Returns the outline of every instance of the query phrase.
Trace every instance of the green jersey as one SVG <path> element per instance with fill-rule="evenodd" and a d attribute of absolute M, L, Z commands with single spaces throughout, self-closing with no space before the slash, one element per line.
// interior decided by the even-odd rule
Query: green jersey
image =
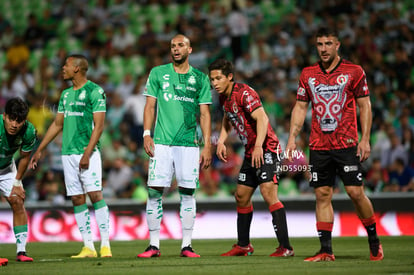
<path fill-rule="evenodd" d="M 37 139 L 36 136 L 36 131 L 32 123 L 26 121 L 19 132 L 15 135 L 11 135 L 7 134 L 4 124 L 3 115 L 0 115 L 0 170 L 8 166 L 12 163 L 13 159 L 13 155 L 20 149 L 25 152 L 29 152 L 33 150 L 35 144 Z"/>
<path fill-rule="evenodd" d="M 209 80 L 206 74 L 190 66 L 188 73 L 184 74 L 176 73 L 172 63 L 154 67 L 151 71 L 146 84 L 144 95 L 157 98 L 157 117 L 154 132 L 154 143 L 166 145 L 196 147 L 199 145 L 199 139 L 197 131 L 197 117 L 200 111 L 199 104 L 211 104 L 212 100 Z"/>
<path fill-rule="evenodd" d="M 61 95 L 59 103 L 58 113 L 64 113 L 64 119 L 62 141 L 62 155 L 79 154 L 83 154 L 85 149 L 89 143 L 94 125 L 93 124 L 93 112 L 106 112 L 106 97 L 102 88 L 98 85 L 88 80 L 86 84 L 82 88 L 75 90 L 71 87 L 64 90 Z M 99 150 L 99 141 L 97 146 Z"/>

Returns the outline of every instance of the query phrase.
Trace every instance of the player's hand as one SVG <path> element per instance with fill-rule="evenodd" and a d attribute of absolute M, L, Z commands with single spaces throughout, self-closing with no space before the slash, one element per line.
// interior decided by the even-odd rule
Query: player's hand
<path fill-rule="evenodd" d="M 79 164 L 79 168 L 80 170 L 84 169 L 85 170 L 89 168 L 89 157 L 84 154 L 80 160 Z"/>
<path fill-rule="evenodd" d="M 35 170 L 37 167 L 38 160 L 41 158 L 41 152 L 36 151 L 33 155 L 31 159 L 29 164 L 29 168 Z"/>
<path fill-rule="evenodd" d="M 211 147 L 209 146 L 205 146 L 202 151 L 201 154 L 200 159 L 200 163 L 202 168 L 207 169 L 210 165 L 212 160 L 211 151 Z"/>
<path fill-rule="evenodd" d="M 371 150 L 370 146 L 369 141 L 366 141 L 361 139 L 361 140 L 357 147 L 357 157 L 359 158 L 360 162 L 365 162 L 363 161 L 367 160 L 370 155 Z"/>
<path fill-rule="evenodd" d="M 255 146 L 252 153 L 252 164 L 251 162 L 252 167 L 258 168 L 262 167 L 261 166 L 264 162 L 263 154 L 263 150 L 262 146 Z"/>
<path fill-rule="evenodd" d="M 220 160 L 224 161 L 222 162 L 227 162 L 227 155 L 226 146 L 222 143 L 218 143 L 217 145 L 216 154 Z"/>
<path fill-rule="evenodd" d="M 296 151 L 296 143 L 293 141 L 291 141 L 289 140 L 285 149 L 285 154 L 290 162 L 294 161 L 293 160 L 293 152 Z"/>
<path fill-rule="evenodd" d="M 150 157 L 154 157 L 154 152 L 155 146 L 153 140 L 151 136 L 145 136 L 144 139 L 144 149 L 148 156 Z"/>
<path fill-rule="evenodd" d="M 19 197 L 23 200 L 25 200 L 25 191 L 23 187 L 21 186 L 13 186 L 10 196 L 15 196 Z"/>

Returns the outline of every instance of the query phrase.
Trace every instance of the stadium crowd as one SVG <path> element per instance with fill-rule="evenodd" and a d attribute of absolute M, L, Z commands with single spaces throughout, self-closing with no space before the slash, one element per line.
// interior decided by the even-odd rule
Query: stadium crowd
<path fill-rule="evenodd" d="M 87 56 L 89 63 L 88 78 L 104 87 L 107 97 L 106 129 L 101 139 L 104 173 L 104 197 L 109 198 L 132 198 L 142 202 L 146 200 L 145 186 L 148 160 L 142 148 L 143 114 L 145 99 L 142 93 L 150 68 L 170 61 L 169 42 L 173 34 L 182 33 L 191 39 L 193 50 L 190 59 L 191 65 L 207 73 L 207 65 L 219 57 L 224 57 L 234 61 L 236 70 L 236 81 L 251 84 L 258 92 L 283 148 L 287 142 L 291 109 L 295 101 L 299 75 L 302 68 L 317 61 L 313 35 L 317 27 L 324 24 L 336 26 L 341 40 L 340 56 L 362 66 L 366 73 L 372 101 L 373 119 L 371 138 L 371 157 L 364 163 L 366 192 L 414 192 L 414 76 L 414 4 L 410 1 L 377 0 L 337 1 L 276 1 L 226 0 L 172 1 L 131 0 L 57 1 L 2 0 L 0 6 L 0 109 L 2 113 L 6 99 L 17 96 L 24 98 L 31 105 L 28 120 L 34 124 L 41 139 L 56 112 L 60 93 L 68 84 L 61 79 L 61 68 L 67 55 L 77 53 Z M 49 201 L 57 205 L 65 201 L 59 139 L 47 146 L 47 153 L 36 172 L 29 171 L 23 181 L 30 201 Z M 229 141 L 228 163 L 222 163 L 215 157 L 211 168 L 201 171 L 199 197 L 229 197 L 236 186 L 238 169 L 242 161 L 242 146 L 235 135 Z M 292 163 L 282 162 L 279 195 L 294 196 L 310 192 L 306 170 L 310 116 L 299 139 L 300 149 L 306 154 Z M 212 119 L 213 131 L 213 145 L 218 136 L 222 115 L 216 95 L 213 91 Z M 342 185 L 338 184 L 337 192 L 343 192 Z"/>

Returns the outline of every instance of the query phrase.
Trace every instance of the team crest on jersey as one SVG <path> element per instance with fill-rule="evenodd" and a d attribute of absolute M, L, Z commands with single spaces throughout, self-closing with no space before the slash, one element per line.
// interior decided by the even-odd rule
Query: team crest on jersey
<path fill-rule="evenodd" d="M 236 103 L 234 103 L 232 107 L 234 113 L 238 113 L 238 108 Z"/>
<path fill-rule="evenodd" d="M 84 100 L 86 97 L 86 93 L 84 89 L 80 94 L 78 98 L 80 99 L 78 100 Z"/>
<path fill-rule="evenodd" d="M 343 85 L 347 83 L 348 81 L 349 76 L 347 75 L 342 74 L 338 76 L 336 80 L 336 81 L 339 85 Z"/>
<path fill-rule="evenodd" d="M 22 137 L 18 136 L 17 138 L 16 136 L 15 143 L 16 145 L 20 145 L 22 142 Z"/>
<path fill-rule="evenodd" d="M 194 85 L 196 82 L 196 80 L 194 76 L 190 76 L 188 80 L 188 83 L 192 85 Z"/>

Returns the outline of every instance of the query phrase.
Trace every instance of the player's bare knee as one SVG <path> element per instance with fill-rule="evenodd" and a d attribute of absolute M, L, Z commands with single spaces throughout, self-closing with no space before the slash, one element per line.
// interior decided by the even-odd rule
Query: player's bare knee
<path fill-rule="evenodd" d="M 74 206 L 78 206 L 86 203 L 85 195 L 81 194 L 82 195 L 75 195 L 71 196 L 71 200 Z"/>
<path fill-rule="evenodd" d="M 357 189 L 350 189 L 352 190 L 347 190 L 347 193 L 349 197 L 350 197 L 352 201 L 357 201 L 355 202 L 363 200 L 365 195 L 364 194 L 364 193 Z"/>
<path fill-rule="evenodd" d="M 315 194 L 317 202 L 318 201 L 330 201 L 332 197 L 332 188 L 324 188 L 320 187 L 320 188 L 315 189 Z"/>
<path fill-rule="evenodd" d="M 21 198 L 17 196 L 12 196 L 8 198 L 8 200 L 10 205 L 13 210 L 13 212 L 18 211 L 24 211 L 24 200 Z"/>
<path fill-rule="evenodd" d="M 89 192 L 88 195 L 92 203 L 95 203 L 102 200 L 103 198 L 102 192 L 100 191 L 92 191 L 94 192 Z"/>
<path fill-rule="evenodd" d="M 236 192 L 234 196 L 235 196 L 235 199 L 238 206 L 244 207 L 248 205 L 250 201 L 250 197 L 249 197 L 245 195 L 240 194 Z"/>

